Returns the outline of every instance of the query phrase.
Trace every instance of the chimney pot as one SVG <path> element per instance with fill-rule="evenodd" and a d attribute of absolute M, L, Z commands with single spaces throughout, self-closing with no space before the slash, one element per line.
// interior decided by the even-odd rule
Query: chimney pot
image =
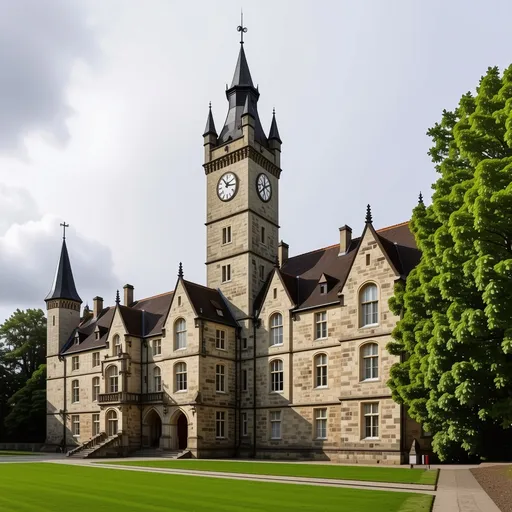
<path fill-rule="evenodd" d="M 124 293 L 124 303 L 122 303 L 126 306 L 130 306 L 134 301 L 134 288 L 131 284 L 127 284 L 123 287 Z"/>
<path fill-rule="evenodd" d="M 281 241 L 278 246 L 278 254 L 279 266 L 282 267 L 284 263 L 288 260 L 289 256 L 289 245 L 283 241 Z"/>
<path fill-rule="evenodd" d="M 95 296 L 93 300 L 93 308 L 94 318 L 98 318 L 99 315 L 103 309 L 103 298 L 98 296 Z"/>

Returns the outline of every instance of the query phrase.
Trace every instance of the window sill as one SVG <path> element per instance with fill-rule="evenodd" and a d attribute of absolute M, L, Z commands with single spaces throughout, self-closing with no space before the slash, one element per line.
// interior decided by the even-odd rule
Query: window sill
<path fill-rule="evenodd" d="M 224 395 L 228 393 L 226 391 L 222 391 L 216 390 L 216 394 L 219 394 Z"/>
<path fill-rule="evenodd" d="M 377 323 L 374 323 L 376 324 L 368 324 L 361 326 L 360 325 L 360 329 L 373 328 L 377 327 L 381 324 Z"/>
<path fill-rule="evenodd" d="M 284 394 L 284 390 L 282 391 L 270 391 L 269 394 L 271 395 L 275 394 L 273 395 L 282 395 Z"/>
<path fill-rule="evenodd" d="M 315 438 L 315 440 L 324 441 L 328 439 L 327 437 L 319 437 Z"/>
<path fill-rule="evenodd" d="M 186 350 L 187 347 L 180 347 L 182 348 L 177 348 L 173 350 L 175 351 L 179 351 Z"/>
<path fill-rule="evenodd" d="M 367 378 L 369 379 L 364 379 L 359 382 L 361 383 L 378 382 L 382 379 L 378 378 Z"/>
<path fill-rule="evenodd" d="M 273 441 L 279 441 L 283 439 L 281 437 L 275 438 L 277 437 L 271 437 L 270 440 Z"/>
<path fill-rule="evenodd" d="M 216 348 L 215 346 L 216 350 L 221 350 L 219 351 L 227 352 L 227 349 L 225 348 L 221 348 L 216 346 Z"/>
<path fill-rule="evenodd" d="M 324 336 L 326 337 L 316 338 L 315 337 L 314 341 L 318 341 L 327 340 L 328 338 L 328 336 Z"/>
<path fill-rule="evenodd" d="M 319 389 L 323 390 L 328 389 L 330 388 L 326 385 L 324 386 L 317 386 L 313 389 Z"/>
<path fill-rule="evenodd" d="M 277 344 L 271 344 L 270 343 L 269 348 L 279 347 L 282 347 L 284 344 L 285 343 L 281 343 Z"/>
<path fill-rule="evenodd" d="M 217 435 L 215 439 L 218 440 L 225 440 L 228 438 L 224 437 L 217 437 Z"/>
<path fill-rule="evenodd" d="M 181 390 L 174 391 L 175 394 L 181 393 L 185 393 L 189 390 L 185 389 L 181 389 Z"/>
<path fill-rule="evenodd" d="M 153 354 L 153 358 L 157 357 L 161 357 L 163 355 L 160 353 L 158 354 Z"/>
<path fill-rule="evenodd" d="M 230 280 L 222 281 L 221 280 L 221 284 L 230 283 L 231 282 L 231 278 Z"/>
<path fill-rule="evenodd" d="M 372 442 L 376 441 L 380 441 L 380 438 L 378 437 L 365 437 L 367 438 L 363 438 L 362 441 L 372 441 Z"/>

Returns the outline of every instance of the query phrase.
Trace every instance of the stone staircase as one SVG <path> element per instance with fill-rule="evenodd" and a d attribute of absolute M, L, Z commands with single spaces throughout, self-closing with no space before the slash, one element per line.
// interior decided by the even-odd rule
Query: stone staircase
<path fill-rule="evenodd" d="M 83 459 L 88 458 L 105 456 L 108 449 L 117 447 L 120 443 L 120 435 L 117 435 L 108 437 L 105 433 L 101 433 L 88 441 L 69 451 L 66 455 L 71 458 L 79 458 Z"/>
<path fill-rule="evenodd" d="M 173 451 L 169 451 L 156 448 L 144 448 L 136 451 L 130 454 L 130 457 L 156 458 L 179 459 L 190 458 L 191 454 L 189 450 Z"/>

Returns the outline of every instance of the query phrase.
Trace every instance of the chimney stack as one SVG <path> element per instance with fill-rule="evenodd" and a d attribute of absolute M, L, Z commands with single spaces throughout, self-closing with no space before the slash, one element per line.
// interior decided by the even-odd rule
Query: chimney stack
<path fill-rule="evenodd" d="M 99 315 L 103 309 L 103 298 L 98 296 L 95 296 L 93 300 L 93 308 L 94 318 L 98 318 Z"/>
<path fill-rule="evenodd" d="M 127 284 L 123 287 L 124 291 L 124 305 L 126 306 L 130 306 L 134 301 L 134 288 L 131 284 Z"/>
<path fill-rule="evenodd" d="M 341 255 L 346 254 L 350 246 L 352 238 L 351 237 L 352 233 L 352 229 L 347 225 L 345 225 L 339 228 L 340 234 L 340 248 L 339 255 Z"/>
<path fill-rule="evenodd" d="M 284 263 L 288 260 L 289 254 L 289 245 L 284 242 L 283 243 L 282 239 L 278 246 L 278 254 L 279 266 L 282 267 Z"/>

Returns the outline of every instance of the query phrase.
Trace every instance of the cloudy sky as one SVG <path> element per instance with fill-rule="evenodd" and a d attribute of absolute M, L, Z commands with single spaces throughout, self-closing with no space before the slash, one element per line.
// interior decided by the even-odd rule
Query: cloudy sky
<path fill-rule="evenodd" d="M 260 90 L 259 113 L 265 129 L 269 127 L 274 106 L 283 143 L 280 217 L 281 237 L 290 244 L 291 255 L 338 242 L 338 227 L 348 223 L 359 235 L 367 202 L 371 204 L 377 228 L 407 220 L 421 190 L 428 200 L 435 174 L 428 157 L 429 140 L 424 132 L 439 119 L 443 108 L 452 109 L 465 91 L 473 89 L 489 65 L 504 67 L 512 62 L 509 39 L 512 4 L 506 1 L 471 2 L 438 0 L 278 1 L 242 1 L 102 0 L 0 0 L 0 321 L 18 307 L 43 307 L 60 251 L 62 220 L 69 222 L 68 245 L 79 293 L 87 303 L 98 293 L 112 304 L 116 289 L 130 282 L 139 298 L 173 289 L 180 259 L 188 279 L 205 282 L 205 186 L 202 138 L 209 100 L 219 130 L 226 114 L 225 84 L 231 81 L 239 48 L 237 28 L 241 6 L 248 29 L 245 48 L 253 78 Z"/>

